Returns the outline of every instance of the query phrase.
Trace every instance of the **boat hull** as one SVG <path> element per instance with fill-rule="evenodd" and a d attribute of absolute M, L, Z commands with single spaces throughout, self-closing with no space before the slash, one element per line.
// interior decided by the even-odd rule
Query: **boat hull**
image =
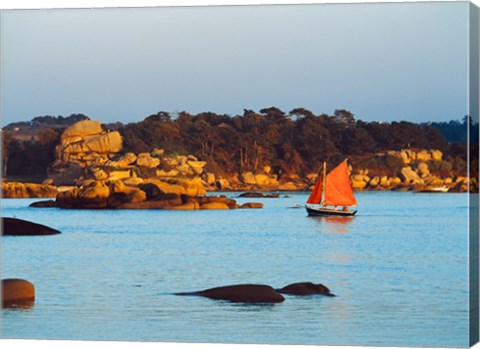
<path fill-rule="evenodd" d="M 421 190 L 416 191 L 414 192 L 421 193 L 446 193 L 448 192 L 450 188 L 446 186 L 442 186 L 444 187 L 437 187 L 429 188 Z"/>
<path fill-rule="evenodd" d="M 305 206 L 307 207 L 305 207 L 309 216 L 352 216 L 356 214 L 357 210 L 339 210 L 324 208 L 316 208 Z"/>

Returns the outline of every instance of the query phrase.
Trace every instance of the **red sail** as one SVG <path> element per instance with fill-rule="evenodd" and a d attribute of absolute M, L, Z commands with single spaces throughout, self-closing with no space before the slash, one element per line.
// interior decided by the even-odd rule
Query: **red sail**
<path fill-rule="evenodd" d="M 353 206 L 357 204 L 353 191 L 349 176 L 348 171 L 347 161 L 346 160 L 338 166 L 327 175 L 326 179 L 326 183 L 324 203 L 325 205 L 342 206 Z"/>
<path fill-rule="evenodd" d="M 321 200 L 322 190 L 322 176 L 320 176 L 314 188 L 307 201 L 307 203 L 312 204 L 319 204 Z"/>
<path fill-rule="evenodd" d="M 345 160 L 327 175 L 326 178 L 324 205 L 327 206 L 356 206 L 357 204 L 353 191 L 348 172 L 347 160 Z M 307 203 L 314 204 L 318 204 L 321 202 L 322 188 L 322 177 L 320 177 L 309 198 L 308 197 Z"/>

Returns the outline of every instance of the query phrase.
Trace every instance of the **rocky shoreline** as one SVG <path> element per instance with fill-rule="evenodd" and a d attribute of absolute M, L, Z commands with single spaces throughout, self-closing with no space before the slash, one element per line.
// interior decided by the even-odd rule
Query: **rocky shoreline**
<path fill-rule="evenodd" d="M 185 206 L 200 207 L 206 203 L 201 201 L 196 204 L 186 197 L 203 197 L 209 192 L 247 191 L 253 192 L 309 191 L 317 180 L 318 173 L 309 173 L 304 175 L 275 173 L 270 165 L 264 166 L 254 171 L 243 170 L 236 173 L 224 173 L 207 162 L 190 154 L 168 154 L 162 149 L 154 149 L 150 152 L 135 154 L 131 152 L 122 152 L 122 138 L 116 130 L 112 132 L 103 129 L 99 121 L 83 120 L 66 128 L 55 150 L 55 161 L 51 164 L 46 179 L 42 184 L 10 182 L 6 178 L 2 182 L 2 198 L 56 198 L 60 206 L 84 206 L 125 208 Z M 375 154 L 368 154 L 351 159 L 350 165 L 351 180 L 354 190 L 395 191 L 434 191 L 438 188 L 450 192 L 478 192 L 478 180 L 457 174 L 453 169 L 454 164 L 445 160 L 441 151 L 433 149 L 406 149 L 398 151 L 387 151 Z M 157 203 L 164 200 L 171 200 L 170 205 Z M 160 199 L 158 192 L 168 196 Z M 178 196 L 169 198 L 173 194 Z"/>
<path fill-rule="evenodd" d="M 352 181 L 355 191 L 404 191 L 427 192 L 436 192 L 435 188 L 443 187 L 447 189 L 439 192 L 455 193 L 468 191 L 468 178 L 460 176 L 450 181 L 446 180 L 443 185 L 434 186 L 430 184 L 407 183 L 397 179 L 384 176 L 385 177 L 373 177 L 368 180 L 356 181 Z M 86 185 L 76 186 L 59 186 L 47 185 L 32 183 L 8 182 L 3 182 L 1 188 L 2 198 L 6 199 L 11 198 L 63 198 L 67 195 L 73 195 L 68 193 L 75 193 L 88 192 L 87 188 L 94 187 L 98 189 L 104 186 L 106 182 L 98 181 L 89 181 Z M 310 190 L 311 186 L 302 186 L 291 182 L 283 187 L 263 187 L 256 185 L 237 185 L 226 188 L 209 188 L 208 193 L 227 192 L 245 192 L 243 197 L 260 198 L 279 198 L 279 192 L 304 192 Z M 130 200 L 138 200 L 144 196 L 135 189 L 138 186 L 126 186 L 127 189 L 122 190 L 118 193 L 117 189 L 113 189 L 113 194 L 123 194 L 130 197 Z M 121 181 L 108 183 L 115 188 L 125 185 Z M 148 180 L 142 183 L 147 185 L 152 183 L 153 180 Z M 129 208 L 125 205 L 117 208 Z M 163 185 L 168 183 L 157 181 Z M 382 183 L 391 183 L 388 185 L 382 185 Z M 478 188 L 474 181 L 473 185 Z M 370 185 L 372 181 L 375 185 Z"/>

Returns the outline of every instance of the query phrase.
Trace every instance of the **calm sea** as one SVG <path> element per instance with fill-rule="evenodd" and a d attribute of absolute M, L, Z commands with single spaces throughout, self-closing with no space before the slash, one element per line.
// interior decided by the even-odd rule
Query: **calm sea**
<path fill-rule="evenodd" d="M 408 192 L 362 192 L 357 194 L 359 213 L 353 218 L 308 218 L 304 209 L 292 208 L 295 203 L 304 203 L 308 194 L 290 193 L 277 199 L 236 199 L 241 203 L 251 201 L 264 202 L 264 209 L 217 211 L 107 210 L 71 210 L 28 208 L 29 199 L 2 200 L 2 216 L 20 218 L 51 226 L 63 232 L 58 236 L 2 237 L 1 278 L 25 278 L 36 285 L 36 302 L 31 309 L 2 310 L 2 337 L 7 338 L 246 343 L 468 347 L 468 275 L 467 194 L 419 194 Z M 302 280 L 323 283 L 338 297 L 311 296 L 307 297 L 286 296 L 285 302 L 270 306 L 237 304 L 198 297 L 174 296 L 174 292 L 191 291 L 238 283 L 260 283 L 280 287 Z M 234 199 L 238 193 L 225 193 Z"/>

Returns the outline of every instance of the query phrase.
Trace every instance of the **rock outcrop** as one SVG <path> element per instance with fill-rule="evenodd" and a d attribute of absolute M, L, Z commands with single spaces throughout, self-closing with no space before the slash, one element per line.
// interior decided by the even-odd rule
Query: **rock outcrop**
<path fill-rule="evenodd" d="M 61 136 L 60 144 L 55 149 L 56 160 L 49 170 L 49 176 L 53 181 L 55 185 L 74 185 L 78 178 L 86 176 L 89 172 L 89 169 L 97 169 L 109 161 L 112 156 L 118 153 L 122 150 L 122 139 L 118 131 L 108 132 L 103 130 L 99 121 L 89 120 L 83 120 L 68 127 Z"/>
<path fill-rule="evenodd" d="M 168 182 L 168 190 L 172 190 L 177 194 L 206 195 L 206 187 L 211 188 L 214 181 L 213 174 L 206 174 L 203 168 L 208 164 L 192 155 L 168 155 L 161 149 L 154 149 L 151 153 L 147 152 L 136 154 L 130 152 L 122 153 L 122 138 L 118 132 L 108 132 L 103 130 L 99 121 L 83 120 L 67 128 L 61 136 L 61 142 L 55 149 L 56 160 L 49 170 L 49 180 L 57 186 L 74 186 L 84 187 L 87 192 L 72 196 L 72 193 L 60 195 L 62 203 L 64 198 L 68 201 L 76 196 L 82 200 L 92 201 L 92 207 L 109 206 L 105 201 L 108 193 L 99 194 L 99 188 L 92 188 L 90 184 L 92 180 L 105 182 L 123 180 L 126 185 L 135 186 L 142 184 L 146 187 L 151 186 L 146 192 L 149 196 L 153 189 L 152 185 L 162 185 Z M 127 200 L 125 204 L 135 203 L 139 201 L 137 192 L 137 199 Z M 94 198 L 89 195 L 101 195 Z M 73 207 L 79 203 L 72 202 Z M 89 206 L 82 203 L 81 206 Z M 204 181 L 205 177 L 209 182 Z M 125 194 L 131 196 L 135 194 Z"/>
<path fill-rule="evenodd" d="M 68 127 L 61 136 L 60 144 L 55 149 L 56 160 L 50 168 L 48 181 L 43 186 L 25 185 L 6 183 L 2 184 L 4 197 L 56 197 L 56 188 L 50 184 L 57 186 L 73 186 L 84 189 L 80 192 L 63 193 L 59 195 L 62 205 L 74 207 L 94 208 L 119 207 L 162 206 L 155 196 L 169 194 L 197 196 L 206 195 L 207 191 L 296 191 L 310 189 L 319 177 L 317 173 L 298 174 L 284 173 L 269 166 L 259 166 L 254 169 L 243 169 L 236 173 L 223 173 L 214 163 L 210 167 L 207 162 L 190 154 L 168 154 L 162 149 L 154 149 L 150 152 L 135 153 L 122 151 L 122 139 L 120 133 L 106 131 L 98 121 L 83 120 Z M 374 154 L 365 154 L 351 159 L 355 166 L 355 171 L 351 171 L 351 180 L 354 190 L 418 190 L 446 186 L 453 191 L 479 190 L 474 181 L 469 183 L 453 181 L 452 164 L 443 160 L 443 154 L 440 150 L 430 149 L 404 149 Z M 108 192 L 105 185 L 96 184 L 92 186 L 92 182 L 119 182 L 128 187 L 138 188 L 134 191 Z M 143 204 L 144 201 L 158 201 L 153 203 Z M 181 208 L 192 208 L 190 204 Z"/>
<path fill-rule="evenodd" d="M 399 151 L 388 151 L 387 153 L 388 155 L 402 159 L 403 163 L 406 165 L 416 161 L 421 161 L 425 162 L 430 161 L 442 161 L 443 153 L 439 150 L 433 149 L 429 150 L 423 149 L 418 150 L 410 149 L 404 149 Z"/>
<path fill-rule="evenodd" d="M 59 192 L 56 198 L 55 206 L 60 208 L 69 209 L 162 209 L 189 210 L 225 210 L 238 208 L 240 207 L 235 200 L 222 196 L 205 196 L 205 192 L 201 192 L 197 189 L 193 190 L 187 186 L 176 184 L 172 184 L 158 180 L 148 180 L 141 183 L 136 187 L 126 185 L 125 181 L 91 181 L 84 185 Z M 241 208 L 260 208 L 261 204 L 251 203 Z M 43 207 L 40 203 L 37 207 Z"/>
<path fill-rule="evenodd" d="M 357 168 L 355 173 L 350 177 L 355 190 L 401 190 L 430 191 L 440 187 L 446 188 L 452 191 L 467 191 L 465 183 L 459 185 L 454 183 L 450 177 L 444 175 L 439 169 L 447 169 L 451 169 L 451 163 L 444 161 L 442 152 L 438 150 L 424 150 L 405 149 L 398 151 L 389 151 L 383 154 L 377 154 L 373 157 L 369 158 L 376 166 L 372 171 L 380 173 L 371 177 L 368 176 L 368 169 L 361 169 Z M 390 172 L 395 171 L 394 176 L 384 176 L 385 171 Z M 474 185 L 473 190 L 479 190 Z"/>
<path fill-rule="evenodd" d="M 2 308 L 15 307 L 31 306 L 35 299 L 35 289 L 34 285 L 30 282 L 26 280 L 20 279 L 2 279 L 1 284 Z"/>
<path fill-rule="evenodd" d="M 57 190 L 56 186 L 31 183 L 6 182 L 2 182 L 2 197 L 5 198 L 53 198 L 57 196 Z"/>
<path fill-rule="evenodd" d="M 199 208 L 203 210 L 228 210 L 229 208 L 225 203 L 217 202 L 209 202 L 202 204 Z"/>
<path fill-rule="evenodd" d="M 350 164 L 354 164 L 355 170 L 350 166 L 350 178 L 354 190 L 428 190 L 446 186 L 452 191 L 478 191 L 477 179 L 473 179 L 470 183 L 457 184 L 453 179 L 452 159 L 444 160 L 442 151 L 434 149 L 404 149 L 396 151 L 390 151 L 374 154 L 364 154 L 360 156 L 352 156 Z M 225 175 L 216 179 L 214 173 L 209 180 L 215 179 L 215 185 L 218 190 L 265 191 L 297 191 L 312 188 L 318 177 L 318 173 L 309 173 L 301 177 L 297 175 L 274 174 L 270 166 L 266 166 L 256 172 L 248 171 L 243 171 L 239 174 Z"/>
<path fill-rule="evenodd" d="M 413 170 L 410 166 L 405 166 L 407 167 L 402 168 L 400 173 L 400 177 L 403 181 L 404 183 L 409 184 L 424 184 L 424 182 L 417 173 L 417 172 Z"/>
<path fill-rule="evenodd" d="M 157 157 L 153 157 L 148 153 L 139 153 L 136 160 L 136 165 L 140 167 L 152 168 L 156 168 L 160 165 L 160 161 Z"/>

